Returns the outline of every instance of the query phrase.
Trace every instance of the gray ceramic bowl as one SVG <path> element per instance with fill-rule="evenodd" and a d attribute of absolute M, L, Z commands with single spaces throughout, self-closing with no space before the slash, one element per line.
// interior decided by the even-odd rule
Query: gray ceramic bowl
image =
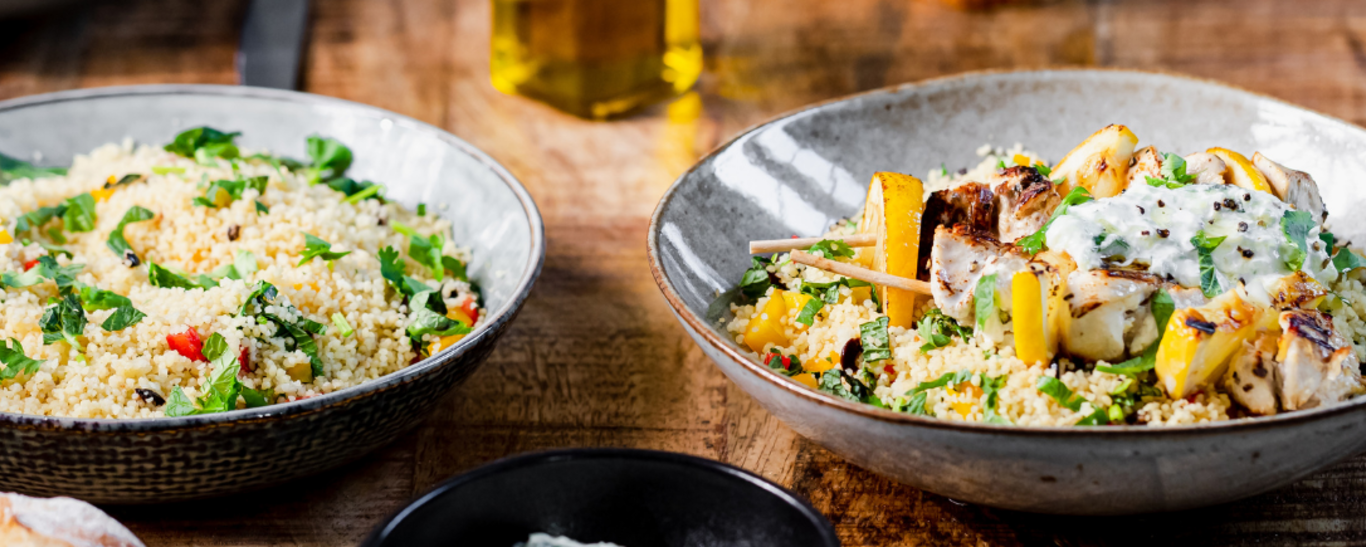
<path fill-rule="evenodd" d="M 1280 487 L 1366 448 L 1366 400 L 1267 418 L 1182 427 L 1022 428 L 957 423 L 901 414 L 839 400 L 805 388 L 768 370 L 722 332 L 708 308 L 719 292 L 733 287 L 749 262 L 747 240 L 821 234 L 833 221 L 860 210 L 869 178 L 877 170 L 923 175 L 943 162 L 951 167 L 975 165 L 975 149 L 985 142 L 1008 146 L 1018 142 L 1055 160 L 1094 131 L 1110 123 L 1125 123 L 1145 142 L 1184 152 L 1220 145 L 1249 153 L 1259 150 L 1316 177 L 1332 214 L 1333 231 L 1360 243 L 1366 240 L 1366 218 L 1355 210 L 1366 205 L 1366 188 L 1358 184 L 1366 168 L 1366 130 L 1266 97 L 1212 83 L 1175 76 L 1123 71 L 1064 70 L 1056 71 L 970 74 L 880 90 L 806 108 L 749 130 L 698 163 L 670 188 L 656 209 L 648 236 L 648 252 L 656 281 L 684 327 L 727 376 L 793 429 L 857 464 L 913 486 L 961 500 L 1012 509 L 1066 514 L 1121 514 L 1182 509 L 1228 501 Z"/>
<path fill-rule="evenodd" d="M 0 413 L 0 490 L 47 496 L 65 495 L 103 503 L 152 503 L 213 496 L 267 486 L 343 464 L 396 439 L 426 417 L 440 397 L 472 373 L 483 362 L 522 305 L 544 262 L 544 232 L 539 212 L 524 187 L 490 157 L 447 132 L 400 115 L 356 103 L 302 93 L 229 86 L 158 85 L 69 91 L 0 102 L 0 151 L 27 159 L 41 154 L 42 165 L 67 165 L 76 154 L 129 137 L 144 143 L 166 143 L 180 130 L 201 125 L 243 132 L 239 145 L 303 158 L 305 138 L 313 133 L 335 137 L 350 146 L 356 156 L 350 175 L 385 183 L 388 197 L 412 208 L 420 201 L 453 223 L 453 240 L 472 248 L 471 276 L 483 286 L 489 321 L 451 349 L 376 381 L 310 399 L 261 408 L 182 418 L 111 420 L 56 418 Z"/>

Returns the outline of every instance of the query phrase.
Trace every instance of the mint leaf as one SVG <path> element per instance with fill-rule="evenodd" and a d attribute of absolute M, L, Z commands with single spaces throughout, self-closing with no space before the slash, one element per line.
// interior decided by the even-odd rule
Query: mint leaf
<path fill-rule="evenodd" d="M 140 264 L 140 260 L 127 241 L 124 235 L 124 228 L 131 223 L 150 220 L 155 217 L 155 213 L 140 206 L 136 205 L 127 210 L 117 226 L 107 238 L 106 245 L 117 255 L 124 258 L 127 263 L 134 267 Z"/>
<path fill-rule="evenodd" d="M 206 126 L 190 129 L 179 133 L 172 142 L 164 146 L 165 150 L 184 157 L 199 160 L 203 158 L 220 157 L 226 159 L 236 158 L 240 155 L 235 143 L 235 138 L 241 134 L 237 132 L 227 133 Z"/>
<path fill-rule="evenodd" d="M 874 363 L 892 358 L 888 332 L 889 318 L 884 315 L 872 321 L 860 325 L 860 338 L 864 350 L 863 357 L 865 363 Z"/>
<path fill-rule="evenodd" d="M 1087 401 L 1083 398 L 1074 394 L 1062 381 L 1050 376 L 1040 376 L 1036 384 L 1036 389 L 1054 400 L 1061 406 L 1073 411 L 1079 411 L 1082 404 Z"/>
<path fill-rule="evenodd" d="M 296 266 L 301 266 L 310 262 L 316 258 L 321 258 L 326 261 L 330 262 L 350 254 L 350 251 L 344 252 L 335 252 L 331 251 L 331 244 L 322 239 L 307 233 L 304 233 L 306 243 L 300 261 Z"/>
<path fill-rule="evenodd" d="M 88 232 L 93 230 L 96 220 L 95 201 L 92 195 L 88 192 L 68 199 L 63 202 L 65 209 L 61 216 L 66 230 L 72 232 Z"/>
<path fill-rule="evenodd" d="M 1226 236 L 1211 238 L 1207 237 L 1201 229 L 1190 241 L 1198 253 L 1201 278 L 1201 288 L 1204 295 L 1211 298 L 1220 295 L 1223 290 L 1218 282 L 1212 253 L 1226 238 Z"/>
<path fill-rule="evenodd" d="M 945 315 L 937 307 L 928 311 L 922 318 L 918 326 L 917 331 L 924 343 L 919 350 L 924 354 L 930 350 L 947 346 L 952 342 L 951 337 L 955 336 L 965 339 L 970 338 L 973 332 L 973 328 L 960 326 L 954 319 Z"/>
<path fill-rule="evenodd" d="M 824 307 L 825 303 L 821 298 L 810 298 L 803 307 L 795 321 L 799 323 L 809 326 L 813 324 L 816 314 Z"/>
<path fill-rule="evenodd" d="M 1310 231 L 1315 225 L 1312 214 L 1306 211 L 1286 210 L 1280 222 L 1280 226 L 1291 248 L 1285 255 L 1284 262 L 1292 272 L 1300 270 L 1308 254 L 1307 236 Z"/>
<path fill-rule="evenodd" d="M 19 340 L 11 338 L 8 344 L 0 340 L 0 365 L 4 365 L 4 368 L 0 368 L 0 380 L 6 380 L 16 378 L 19 374 L 32 375 L 38 371 L 43 361 L 34 359 L 28 358 Z"/>
<path fill-rule="evenodd" d="M 147 316 L 130 305 L 125 305 L 116 308 L 114 313 L 102 323 L 101 328 L 108 332 L 114 332 L 122 330 L 139 322 Z"/>
<path fill-rule="evenodd" d="M 79 342 L 78 337 L 82 336 L 87 323 L 87 319 L 77 296 L 73 294 L 67 294 L 61 301 L 46 308 L 39 322 L 39 326 L 43 334 L 44 345 L 49 345 L 59 341 L 65 341 L 78 352 L 83 352 L 83 345 Z"/>
<path fill-rule="evenodd" d="M 996 313 L 996 273 L 980 277 L 974 290 L 975 318 L 976 329 L 984 328 L 989 318 Z"/>
<path fill-rule="evenodd" d="M 1071 206 L 1088 202 L 1093 200 L 1088 190 L 1080 186 L 1076 186 L 1068 193 L 1046 222 L 1038 231 L 1015 242 L 1017 247 L 1032 255 L 1036 254 L 1046 246 L 1046 231 L 1057 218 L 1065 214 Z"/>
<path fill-rule="evenodd" d="M 765 295 L 772 285 L 769 273 L 767 269 L 768 261 L 758 257 L 751 257 L 752 265 L 745 272 L 740 280 L 739 287 L 742 293 L 752 301 Z"/>

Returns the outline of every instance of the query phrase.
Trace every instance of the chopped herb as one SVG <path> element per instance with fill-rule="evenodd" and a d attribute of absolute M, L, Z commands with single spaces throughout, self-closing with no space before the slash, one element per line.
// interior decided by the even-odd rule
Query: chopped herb
<path fill-rule="evenodd" d="M 988 319 L 996 314 L 996 274 L 982 276 L 978 281 L 974 290 L 974 306 L 976 328 L 980 330 L 986 326 Z"/>
<path fill-rule="evenodd" d="M 310 262 L 316 258 L 320 258 L 327 262 L 331 262 L 341 258 L 351 253 L 350 251 L 342 252 L 335 252 L 331 251 L 331 244 L 322 239 L 307 233 L 304 233 L 306 243 L 305 248 L 301 255 L 301 259 L 297 266 L 301 266 Z"/>
<path fill-rule="evenodd" d="M 265 205 L 258 200 L 253 200 L 254 208 L 258 216 L 262 214 L 269 214 L 270 210 L 268 206 Z"/>
<path fill-rule="evenodd" d="M 39 257 L 37 265 L 25 272 L 19 273 L 8 272 L 0 273 L 0 285 L 15 288 L 24 288 L 41 283 L 45 280 L 51 280 L 55 283 L 62 294 L 69 292 L 69 287 L 75 284 L 74 276 L 84 267 L 79 263 L 61 267 L 51 255 Z"/>
<path fill-rule="evenodd" d="M 448 256 L 442 256 L 442 264 L 447 274 L 456 279 L 464 281 L 468 281 L 468 276 L 465 263 L 455 258 Z"/>
<path fill-rule="evenodd" d="M 1046 232 L 1054 220 L 1066 213 L 1070 206 L 1092 201 L 1092 197 L 1086 188 L 1077 185 L 1063 199 L 1059 206 L 1041 228 L 1033 234 L 1016 241 L 1015 245 L 1029 254 L 1036 254 L 1046 246 Z"/>
<path fill-rule="evenodd" d="M 370 183 L 370 186 L 365 187 L 357 192 L 348 196 L 343 202 L 349 204 L 356 204 L 364 200 L 377 196 L 382 188 L 381 185 Z"/>
<path fill-rule="evenodd" d="M 1045 177 L 1049 177 L 1052 171 L 1050 167 L 1041 163 L 1036 163 L 1032 166 L 1039 174 Z"/>
<path fill-rule="evenodd" d="M 315 170 L 320 180 L 325 181 L 338 177 L 345 173 L 352 163 L 353 155 L 349 148 L 336 139 L 313 135 L 307 138 L 307 153 L 312 161 L 311 168 Z"/>
<path fill-rule="evenodd" d="M 113 180 L 113 176 L 111 175 L 110 180 L 105 183 L 103 187 L 105 189 L 126 185 L 136 182 L 142 179 L 144 175 L 133 173 L 123 175 L 123 176 L 116 180 Z"/>
<path fill-rule="evenodd" d="M 931 389 L 941 388 L 949 386 L 957 386 L 970 381 L 974 374 L 970 371 L 966 369 L 951 373 L 946 373 L 934 380 L 920 383 L 908 393 L 913 394 L 927 391 Z"/>
<path fill-rule="evenodd" d="M 820 241 L 808 249 L 809 253 L 829 259 L 842 258 L 851 258 L 855 256 L 855 250 L 845 242 L 841 240 L 830 240 L 826 239 Z"/>
<path fill-rule="evenodd" d="M 124 228 L 131 223 L 150 220 L 155 217 L 155 213 L 140 206 L 135 205 L 126 212 L 115 229 L 109 235 L 106 244 L 116 255 L 123 257 L 133 266 L 137 266 L 140 262 L 124 235 Z"/>
<path fill-rule="evenodd" d="M 179 288 L 188 290 L 200 288 L 207 289 L 218 285 L 208 276 L 201 275 L 197 281 L 193 281 L 162 266 L 148 262 L 148 280 L 151 285 L 162 288 Z"/>
<path fill-rule="evenodd" d="M 1333 264 L 1338 272 L 1343 273 L 1361 267 L 1366 266 L 1366 260 L 1349 249 L 1343 246 L 1333 257 Z"/>
<path fill-rule="evenodd" d="M 30 163 L 4 154 L 0 154 L 0 186 L 4 186 L 15 180 L 24 179 L 35 179 L 65 175 L 68 170 L 64 168 L 46 167 L 37 167 Z"/>
<path fill-rule="evenodd" d="M 354 334 L 354 330 L 347 320 L 346 317 L 339 312 L 335 312 L 331 317 L 332 323 L 338 330 L 341 337 L 345 338 Z"/>
<path fill-rule="evenodd" d="M 840 367 L 835 367 L 823 373 L 818 382 L 818 390 L 850 401 L 859 402 L 885 408 L 885 406 L 866 383 L 845 371 Z"/>
<path fill-rule="evenodd" d="M 1037 390 L 1053 399 L 1061 406 L 1073 411 L 1079 411 L 1083 403 L 1087 402 L 1086 399 L 1076 395 L 1061 381 L 1053 377 L 1044 375 L 1046 376 L 1040 376 L 1036 385 Z"/>
<path fill-rule="evenodd" d="M 1075 425 L 1078 426 L 1092 426 L 1107 425 L 1109 422 L 1109 414 L 1106 409 L 1099 407 L 1094 407 L 1095 409 L 1091 414 L 1078 421 Z"/>
<path fill-rule="evenodd" d="M 981 383 L 981 387 L 986 397 L 984 408 L 983 421 L 990 424 L 1011 425 L 1010 420 L 1004 416 L 998 414 L 998 408 L 999 390 L 1004 387 L 1009 375 L 1003 375 L 993 378 L 981 373 L 980 377 Z"/>
<path fill-rule="evenodd" d="M 68 207 L 64 204 L 51 207 L 43 207 L 24 214 L 17 218 L 15 227 L 16 235 L 41 227 L 56 218 L 62 217 Z"/>
<path fill-rule="evenodd" d="M 418 217 L 422 217 L 426 216 L 427 210 L 427 205 L 424 203 L 418 203 L 416 210 Z"/>
<path fill-rule="evenodd" d="M 132 303 L 128 298 L 111 291 L 103 290 L 81 284 L 78 293 L 83 308 L 87 311 L 96 311 L 110 309 L 114 309 L 126 306 L 131 307 Z"/>
<path fill-rule="evenodd" d="M 271 390 L 257 390 L 243 386 L 241 389 L 241 394 L 246 404 L 246 408 L 254 408 L 272 405 L 276 398 L 275 393 Z"/>
<path fill-rule="evenodd" d="M 411 297 L 421 292 L 434 290 L 418 280 L 405 276 L 406 265 L 399 257 L 399 253 L 391 247 L 386 246 L 376 254 L 381 264 L 381 274 L 396 291 L 406 296 Z"/>
<path fill-rule="evenodd" d="M 872 321 L 860 325 L 860 337 L 864 350 L 863 357 L 865 363 L 873 363 L 893 358 L 890 347 L 888 330 L 889 318 L 884 315 Z"/>
<path fill-rule="evenodd" d="M 39 241 L 33 241 L 25 239 L 20 242 L 26 246 L 30 244 L 37 244 L 48 252 L 49 256 L 65 256 L 68 258 L 74 258 L 74 254 L 70 251 L 59 246 Z"/>
<path fill-rule="evenodd" d="M 136 324 L 147 316 L 130 305 L 124 305 L 115 309 L 115 312 L 111 315 L 102 323 L 101 328 L 108 332 L 120 331 L 128 327 Z"/>
<path fill-rule="evenodd" d="M 797 322 L 808 326 L 812 325 L 817 314 L 824 307 L 825 303 L 821 298 L 809 298 L 796 319 Z"/>
<path fill-rule="evenodd" d="M 1145 177 L 1148 184 L 1152 186 L 1173 189 L 1180 188 L 1189 184 L 1195 180 L 1195 176 L 1186 173 L 1187 165 L 1184 159 L 1176 154 L 1168 153 L 1163 153 L 1163 159 L 1159 174 L 1160 178 L 1148 176 Z"/>
<path fill-rule="evenodd" d="M 411 340 L 416 344 L 422 345 L 423 337 L 428 334 L 438 337 L 443 337 L 469 333 L 473 329 L 446 316 L 447 310 L 439 294 L 435 291 L 428 290 L 417 293 L 410 299 L 410 321 L 405 331 Z"/>
<path fill-rule="evenodd" d="M 1308 234 L 1314 226 L 1313 215 L 1306 211 L 1286 210 L 1280 222 L 1280 226 L 1284 235 L 1289 243 L 1290 247 L 1284 254 L 1284 260 L 1286 265 L 1292 272 L 1300 270 L 1308 254 L 1308 247 L 1307 240 Z"/>
<path fill-rule="evenodd" d="M 744 274 L 740 280 L 739 287 L 742 293 L 751 300 L 757 299 L 765 295 L 772 285 L 768 271 L 769 261 L 759 257 L 751 257 L 752 265 Z"/>
<path fill-rule="evenodd" d="M 1129 253 L 1130 247 L 1119 234 L 1108 233 L 1097 234 L 1093 240 L 1099 255 L 1106 258 L 1122 258 Z"/>
<path fill-rule="evenodd" d="M 952 342 L 951 337 L 955 336 L 966 339 L 972 336 L 973 331 L 972 327 L 964 327 L 959 325 L 956 320 L 946 315 L 937 307 L 928 311 L 922 318 L 918 326 L 917 331 L 921 339 L 926 341 L 919 350 L 924 354 L 930 350 L 947 346 Z"/>
<path fill-rule="evenodd" d="M 65 230 L 72 232 L 88 232 L 94 229 L 96 218 L 95 206 L 96 202 L 91 194 L 87 192 L 68 199 L 63 202 L 65 209 L 61 215 Z"/>
<path fill-rule="evenodd" d="M 996 167 L 997 170 L 1003 170 L 1007 168 L 1006 162 L 999 158 Z"/>
<path fill-rule="evenodd" d="M 767 355 L 768 359 L 767 364 L 769 368 L 786 376 L 792 377 L 805 372 L 799 359 L 795 355 L 791 356 L 787 356 L 781 355 L 775 348 Z"/>
<path fill-rule="evenodd" d="M 170 394 L 169 398 L 163 408 L 165 415 L 169 417 L 179 417 L 192 415 L 197 413 L 197 410 L 192 402 L 184 392 L 181 386 L 175 386 Z"/>
<path fill-rule="evenodd" d="M 255 316 L 259 322 L 272 322 L 278 327 L 275 337 L 287 340 L 286 349 L 290 351 L 300 351 L 309 357 L 314 378 L 323 375 L 324 371 L 317 344 L 311 335 L 323 333 L 327 328 L 322 324 L 303 317 L 301 312 L 286 303 L 273 302 L 278 296 L 278 290 L 270 282 L 258 281 L 253 290 L 244 301 L 238 312 L 238 316 Z M 288 321 L 276 314 L 265 312 L 269 306 L 283 307 L 292 311 L 286 315 L 299 317 L 298 321 Z"/>
<path fill-rule="evenodd" d="M 38 371 L 43 361 L 27 357 L 21 343 L 16 339 L 11 339 L 7 345 L 4 341 L 0 341 L 0 365 L 5 365 L 0 370 L 0 380 L 6 380 L 16 378 L 19 374 L 32 375 Z"/>
<path fill-rule="evenodd" d="M 232 159 L 239 157 L 240 153 L 234 142 L 236 137 L 241 134 L 237 132 L 227 133 L 208 127 L 198 127 L 179 133 L 170 144 L 165 145 L 164 149 L 168 151 L 184 157 L 194 159 L 202 164 L 207 163 L 212 158 Z"/>
<path fill-rule="evenodd" d="M 206 189 L 204 196 L 196 197 L 192 200 L 195 205 L 213 208 L 226 207 L 234 201 L 241 199 L 247 189 L 255 189 L 259 195 L 264 194 L 268 185 L 268 177 L 263 175 L 246 178 L 239 178 L 231 180 L 222 179 L 213 181 Z"/>
<path fill-rule="evenodd" d="M 49 345 L 59 341 L 65 340 L 78 352 L 83 352 L 83 347 L 77 339 L 83 335 L 87 320 L 78 297 L 73 294 L 67 294 L 61 301 L 46 308 L 39 322 L 39 326 L 43 334 L 44 345 Z"/>
<path fill-rule="evenodd" d="M 377 188 L 365 196 L 358 198 L 356 202 L 365 199 L 376 199 L 384 202 L 381 197 L 374 195 L 378 190 L 378 185 L 370 181 L 356 181 L 347 177 L 338 177 L 326 182 L 327 186 L 350 197 L 355 196 L 372 188 Z"/>
<path fill-rule="evenodd" d="M 1198 253 L 1201 278 L 1201 288 L 1204 295 L 1211 298 L 1217 296 L 1223 292 L 1217 277 L 1212 253 L 1228 236 L 1223 236 L 1212 238 L 1207 237 L 1201 229 L 1190 241 Z"/>
<path fill-rule="evenodd" d="M 435 234 L 427 238 L 415 234 L 410 237 L 410 244 L 408 250 L 408 254 L 415 262 L 426 267 L 430 270 L 432 278 L 438 281 L 444 278 L 444 268 L 442 250 L 444 246 L 444 238 L 439 234 Z"/>
<path fill-rule="evenodd" d="M 205 358 L 209 359 L 214 368 L 204 387 L 204 394 L 191 403 L 180 387 L 176 386 L 173 390 L 170 399 L 164 409 L 167 416 L 177 417 L 191 415 L 224 412 L 236 409 L 237 398 L 241 393 L 243 386 L 238 378 L 241 366 L 236 354 L 230 351 L 225 340 L 221 334 L 215 333 L 204 342 L 202 351 Z"/>

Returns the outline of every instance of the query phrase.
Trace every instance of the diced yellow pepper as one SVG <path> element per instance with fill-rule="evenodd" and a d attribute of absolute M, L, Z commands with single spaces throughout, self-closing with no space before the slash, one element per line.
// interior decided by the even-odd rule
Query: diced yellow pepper
<path fill-rule="evenodd" d="M 888 172 L 878 172 L 872 177 L 860 229 L 863 233 L 874 233 L 878 235 L 873 267 L 877 271 L 908 278 L 916 278 L 919 261 L 920 231 L 924 206 L 923 182 L 913 176 Z M 878 287 L 884 313 L 890 318 L 890 326 L 913 328 L 917 294 L 909 291 L 887 287 Z"/>
<path fill-rule="evenodd" d="M 315 292 L 317 292 L 320 290 L 316 282 L 310 281 L 306 284 L 302 283 L 297 283 L 292 286 L 296 290 L 302 290 L 306 286 L 310 288 Z"/>
<path fill-rule="evenodd" d="M 1078 185 L 1084 187 L 1096 198 L 1112 197 L 1124 191 L 1127 186 L 1127 170 L 1138 140 L 1137 136 L 1125 126 L 1116 124 L 1105 127 L 1093 134 L 1060 160 L 1052 170 L 1051 179 L 1063 179 L 1058 191 L 1065 195 Z"/>
<path fill-rule="evenodd" d="M 801 311 L 805 306 L 813 297 L 801 293 L 790 291 L 775 291 L 775 295 L 779 293 L 789 314 L 793 310 Z M 809 326 L 795 321 L 791 324 L 797 331 L 805 331 Z"/>
<path fill-rule="evenodd" d="M 1257 327 L 1268 315 L 1262 307 L 1244 300 L 1234 291 L 1228 291 L 1203 306 L 1176 310 L 1170 317 L 1156 356 L 1155 370 L 1160 381 L 1169 396 L 1173 398 L 1184 398 L 1199 390 L 1204 385 L 1222 376 L 1233 353 L 1256 332 Z"/>
<path fill-rule="evenodd" d="M 93 190 L 90 193 L 97 203 L 107 201 L 111 197 L 115 190 L 114 188 L 104 188 Z"/>
<path fill-rule="evenodd" d="M 856 305 L 860 305 L 864 302 L 872 298 L 872 287 L 868 286 L 851 288 L 851 294 L 847 301 Z"/>
<path fill-rule="evenodd" d="M 454 345 L 466 336 L 465 333 L 442 337 L 430 343 L 428 354 L 430 355 L 434 355 L 443 349 L 451 347 Z"/>
<path fill-rule="evenodd" d="M 1012 315 L 1015 348 L 1017 357 L 1026 364 L 1047 364 L 1051 358 L 1046 335 L 1046 319 L 1047 306 L 1039 277 L 1032 270 L 1022 270 L 1012 277 L 1011 287 Z"/>
<path fill-rule="evenodd" d="M 794 380 L 808 387 L 813 389 L 817 388 L 817 381 L 813 374 L 803 373 L 793 377 Z"/>
<path fill-rule="evenodd" d="M 13 243 L 13 237 L 4 229 L 0 229 L 0 245 Z"/>
<path fill-rule="evenodd" d="M 946 392 L 950 399 L 950 406 L 965 419 L 971 413 L 972 409 L 980 400 L 982 393 L 980 388 L 970 383 L 965 383 L 957 386 L 949 386 L 945 388 Z"/>
<path fill-rule="evenodd" d="M 307 361 L 294 364 L 286 368 L 286 373 L 290 378 L 303 383 L 308 383 L 313 381 L 313 375 L 311 363 Z"/>
<path fill-rule="evenodd" d="M 468 328 L 474 324 L 474 320 L 460 308 L 451 308 L 446 315 L 449 319 L 459 322 Z M 449 347 L 448 345 L 444 347 Z"/>
<path fill-rule="evenodd" d="M 1263 174 L 1253 166 L 1249 159 L 1237 152 L 1223 148 L 1215 147 L 1205 151 L 1219 158 L 1226 164 L 1225 179 L 1226 183 L 1249 189 L 1261 191 L 1276 195 L 1271 186 Z"/>
<path fill-rule="evenodd" d="M 787 308 L 783 295 L 787 291 L 774 290 L 763 308 L 758 309 L 747 325 L 743 336 L 746 344 L 753 352 L 762 353 L 768 344 L 783 346 L 788 342 L 781 320 L 787 312 Z"/>
<path fill-rule="evenodd" d="M 1029 156 L 1021 154 L 1013 154 L 1012 160 L 1015 165 L 1022 166 L 1032 166 L 1033 162 Z"/>

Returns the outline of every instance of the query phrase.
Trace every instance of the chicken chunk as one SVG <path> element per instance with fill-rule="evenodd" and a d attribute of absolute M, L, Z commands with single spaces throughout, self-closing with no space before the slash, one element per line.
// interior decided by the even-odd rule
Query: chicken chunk
<path fill-rule="evenodd" d="M 1103 360 L 1111 362 L 1124 358 L 1127 354 L 1140 352 L 1156 339 L 1156 327 L 1148 306 L 1149 299 L 1162 284 L 1160 277 L 1137 271 L 1096 269 L 1075 271 L 1069 276 L 1067 285 L 1069 293 L 1065 298 L 1070 308 L 1062 338 L 1062 345 L 1069 354 L 1091 361 Z"/>
<path fill-rule="evenodd" d="M 1358 363 L 1350 343 L 1334 330 L 1331 317 L 1321 312 L 1310 310 L 1291 310 L 1280 313 L 1279 320 L 1282 332 L 1279 342 L 1276 374 L 1282 407 L 1288 411 L 1315 407 L 1335 403 L 1361 391 L 1361 376 Z"/>
<path fill-rule="evenodd" d="M 1223 160 L 1216 156 L 1207 152 L 1197 152 L 1184 157 L 1186 164 L 1186 173 L 1195 176 L 1194 183 L 1199 184 L 1225 184 L 1224 174 L 1227 168 Z"/>
<path fill-rule="evenodd" d="M 1224 378 L 1224 387 L 1232 399 L 1253 413 L 1261 415 L 1271 415 L 1277 412 L 1278 393 L 1275 374 L 1276 367 L 1277 337 L 1273 332 L 1261 331 L 1251 340 L 1243 342 L 1242 346 L 1233 356 Z"/>
<path fill-rule="evenodd" d="M 1132 186 L 1136 184 L 1146 184 L 1146 177 L 1161 178 L 1161 155 L 1154 146 L 1148 146 L 1135 152 L 1128 171 L 1128 185 Z"/>
<path fill-rule="evenodd" d="M 1061 197 L 1052 182 L 1043 176 L 1034 167 L 1016 166 L 1004 170 L 1000 173 L 993 176 L 991 182 L 993 190 L 998 200 L 999 222 L 997 226 L 1000 241 L 1012 242 L 1037 232 L 1046 222 L 1061 201 Z"/>
<path fill-rule="evenodd" d="M 1256 152 L 1252 159 L 1253 165 L 1263 174 L 1278 196 L 1285 202 L 1297 210 L 1311 212 L 1319 222 L 1325 221 L 1328 214 L 1321 197 L 1316 183 L 1309 174 L 1285 167 Z"/>
<path fill-rule="evenodd" d="M 933 247 L 936 227 L 941 226 L 951 227 L 960 224 L 967 224 L 973 231 L 995 238 L 997 233 L 996 224 L 996 199 L 989 187 L 981 183 L 969 182 L 950 189 L 933 192 L 926 202 L 921 224 L 917 278 L 929 281 L 931 247 Z"/>
<path fill-rule="evenodd" d="M 980 277 L 996 273 L 996 288 L 998 299 L 1007 308 L 1010 302 L 1011 281 L 1014 274 L 1027 268 L 1029 259 L 1012 245 L 1003 244 L 965 224 L 960 224 L 952 227 L 938 226 L 934 231 L 934 241 L 931 253 L 931 290 L 936 306 L 962 324 L 970 325 L 975 323 L 975 302 L 973 294 Z"/>

